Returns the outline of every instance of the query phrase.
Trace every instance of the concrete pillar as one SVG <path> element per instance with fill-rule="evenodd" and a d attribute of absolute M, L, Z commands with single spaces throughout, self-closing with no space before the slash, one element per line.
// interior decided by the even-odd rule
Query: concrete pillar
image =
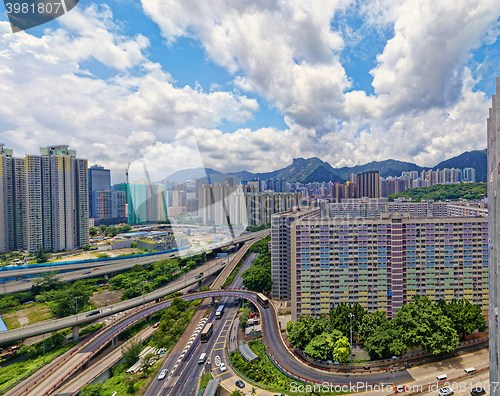
<path fill-rule="evenodd" d="M 146 317 L 146 322 L 149 323 L 151 321 L 152 317 L 153 316 L 149 315 Z"/>
<path fill-rule="evenodd" d="M 215 305 L 215 296 L 212 296 L 212 303 L 210 304 Z"/>
<path fill-rule="evenodd" d="M 79 326 L 74 326 L 73 329 L 73 342 L 77 342 L 79 338 Z"/>

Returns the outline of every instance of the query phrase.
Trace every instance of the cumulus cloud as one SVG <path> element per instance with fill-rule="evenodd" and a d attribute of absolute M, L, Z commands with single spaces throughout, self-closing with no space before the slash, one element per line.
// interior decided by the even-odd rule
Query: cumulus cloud
<path fill-rule="evenodd" d="M 172 142 L 179 130 L 188 126 L 212 128 L 224 121 L 241 122 L 251 119 L 259 108 L 257 101 L 232 92 L 205 92 L 200 88 L 176 88 L 171 76 L 158 64 L 150 62 L 144 53 L 150 42 L 143 36 L 127 37 L 116 24 L 108 7 L 90 6 L 82 10 L 76 9 L 61 19 L 63 27 L 53 31 L 47 30 L 40 39 L 24 32 L 13 35 L 9 31 L 8 22 L 0 22 L 0 115 L 2 140 L 19 155 L 38 152 L 38 147 L 49 144 L 66 143 L 77 149 L 78 154 L 116 169 L 123 169 L 128 160 L 142 155 L 159 140 Z M 93 58 L 115 72 L 110 79 L 102 79 L 81 68 L 81 62 Z"/>
<path fill-rule="evenodd" d="M 331 160 L 333 164 L 354 165 L 360 157 L 363 161 L 396 157 L 429 165 L 467 149 L 482 148 L 485 144 L 484 120 L 486 116 L 486 96 L 471 84 L 468 66 L 472 51 L 484 44 L 491 44 L 497 40 L 500 6 L 496 0 L 444 0 L 437 3 L 431 0 L 314 1 L 264 2 L 257 0 L 242 2 L 190 0 L 142 0 L 144 10 L 158 25 L 167 41 L 171 43 L 183 36 L 191 37 L 199 41 L 212 61 L 228 70 L 234 77 L 233 83 L 243 91 L 256 92 L 278 108 L 291 130 L 262 129 L 257 131 L 239 130 L 230 136 L 221 135 L 216 139 L 232 146 L 236 151 L 256 147 L 251 141 L 262 142 L 260 135 L 264 132 L 276 145 L 274 149 L 265 146 L 260 153 L 270 150 L 276 155 L 271 162 L 283 165 L 294 155 L 305 156 L 309 153 Z M 374 94 L 352 89 L 353 76 L 348 76 L 341 62 L 341 53 L 347 43 L 361 42 L 360 33 L 367 29 L 352 30 L 345 17 L 350 12 L 358 13 L 365 27 L 394 32 L 376 58 L 375 65 L 370 72 Z M 219 132 L 198 130 L 197 134 L 216 136 Z M 338 32 L 331 27 L 334 17 L 340 20 Z M 294 148 L 288 141 L 292 137 L 301 144 Z M 341 145 L 332 147 L 325 148 L 325 143 Z M 213 163 L 222 166 L 214 156 Z M 254 161 L 254 168 L 262 167 Z"/>
<path fill-rule="evenodd" d="M 478 78 L 490 78 L 470 59 L 473 51 L 483 45 L 490 45 L 498 41 L 500 8 L 497 0 L 444 0 L 437 3 L 430 0 L 320 0 L 264 1 L 142 0 L 143 10 L 157 24 L 168 45 L 183 37 L 193 38 L 201 45 L 210 61 L 231 73 L 233 86 L 213 84 L 208 92 L 197 86 L 179 87 L 165 67 L 148 59 L 151 43 L 145 35 L 128 36 L 107 6 L 78 7 L 59 20 L 61 28 L 47 31 L 40 39 L 25 32 L 12 35 L 8 22 L 0 22 L 0 135 L 17 154 L 36 153 L 40 145 L 66 143 L 77 149 L 79 154 L 122 173 L 128 162 L 175 140 L 196 137 L 205 165 L 222 171 L 267 171 L 288 165 L 296 157 L 319 157 L 336 167 L 392 158 L 430 165 L 466 150 L 484 148 L 488 96 L 476 89 Z M 348 75 L 342 62 L 345 46 L 363 42 L 363 34 L 374 30 L 393 33 L 373 62 L 370 72 L 373 94 L 355 89 L 356 77 Z M 224 133 L 218 129 L 223 122 L 238 124 L 253 118 L 259 112 L 259 103 L 249 95 L 262 97 L 281 114 L 288 128 L 237 129 L 234 133 Z M 112 71 L 113 78 L 99 78 L 81 65 L 91 58 Z M 362 27 L 357 29 L 348 17 L 354 13 L 361 19 Z"/>

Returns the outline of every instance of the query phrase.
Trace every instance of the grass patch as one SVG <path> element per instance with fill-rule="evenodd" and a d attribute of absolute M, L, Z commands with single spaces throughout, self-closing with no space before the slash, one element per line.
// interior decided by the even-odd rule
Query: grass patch
<path fill-rule="evenodd" d="M 210 380 L 214 378 L 212 374 L 211 373 L 207 373 L 202 375 L 200 385 L 200 389 L 202 389 L 206 388 L 207 385 Z"/>
<path fill-rule="evenodd" d="M 4 389 L 31 371 L 42 365 L 44 360 L 43 355 L 35 358 L 23 360 L 0 368 L 0 389 Z M 73 347 L 76 343 L 70 342 L 45 354 L 45 362 L 48 363 L 53 359 L 61 355 Z"/>
<path fill-rule="evenodd" d="M 269 359 L 265 352 L 265 346 L 261 339 L 251 341 L 247 344 L 254 351 L 259 358 L 246 363 L 238 352 L 231 352 L 230 357 L 232 363 L 235 368 L 246 377 L 254 382 L 260 387 L 267 389 L 273 392 L 290 392 L 290 383 L 295 381 L 285 375 L 275 367 L 273 363 Z M 326 396 L 342 395 L 346 393 L 316 391 L 315 395 Z M 311 392 L 294 392 L 294 394 L 302 396 L 311 395 Z M 253 385 L 250 382 L 249 386 Z"/>
<path fill-rule="evenodd" d="M 245 261 L 249 253 L 248 250 L 243 257 L 236 266 L 231 273 L 226 279 L 221 287 L 221 289 L 225 288 L 225 287 L 230 285 L 238 273 L 240 269 Z"/>
<path fill-rule="evenodd" d="M 2 319 L 9 330 L 14 329 L 21 327 L 21 322 L 23 317 L 29 321 L 24 325 L 32 324 L 55 317 L 54 316 L 47 303 L 32 303 L 30 304 L 17 306 L 6 310 L 2 314 Z"/>

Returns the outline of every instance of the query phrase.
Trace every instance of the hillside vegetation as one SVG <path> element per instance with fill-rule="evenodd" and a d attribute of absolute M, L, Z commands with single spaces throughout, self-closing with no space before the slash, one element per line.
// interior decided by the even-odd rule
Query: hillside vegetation
<path fill-rule="evenodd" d="M 436 201 L 443 201 L 448 199 L 456 202 L 460 197 L 469 200 L 479 200 L 482 195 L 487 195 L 487 183 L 460 183 L 458 184 L 436 185 L 429 187 L 414 188 L 409 189 L 402 193 L 393 194 L 388 197 L 391 202 L 397 197 L 407 197 L 419 203 L 423 199 L 432 199 Z"/>

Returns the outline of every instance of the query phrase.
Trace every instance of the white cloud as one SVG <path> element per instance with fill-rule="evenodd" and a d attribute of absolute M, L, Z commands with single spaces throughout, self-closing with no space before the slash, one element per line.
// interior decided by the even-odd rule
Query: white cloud
<path fill-rule="evenodd" d="M 63 18 L 63 28 L 53 31 L 47 30 L 40 39 L 25 32 L 11 34 L 8 22 L 0 22 L 0 113 L 2 141 L 15 150 L 15 155 L 21 156 L 25 153 L 37 153 L 40 146 L 59 143 L 65 143 L 76 149 L 79 155 L 87 157 L 92 161 L 121 170 L 128 161 L 141 155 L 159 140 L 166 142 L 173 141 L 178 130 L 189 126 L 214 128 L 225 119 L 234 122 L 242 122 L 250 119 L 259 108 L 257 101 L 231 92 L 205 92 L 200 89 L 174 87 L 172 77 L 157 64 L 150 62 L 143 53 L 149 42 L 144 36 L 129 37 L 123 34 L 114 22 L 109 8 L 91 6 L 82 10 L 76 9 Z M 80 68 L 80 63 L 93 58 L 115 71 L 115 77 L 102 79 Z"/>
<path fill-rule="evenodd" d="M 24 32 L 13 35 L 7 22 L 0 22 L 0 133 L 7 146 L 14 148 L 17 154 L 36 153 L 41 145 L 67 142 L 80 154 L 122 173 L 128 162 L 177 139 L 196 136 L 206 166 L 223 171 L 247 170 L 267 171 L 289 165 L 293 158 L 317 156 L 336 167 L 392 158 L 430 165 L 466 150 L 484 148 L 488 98 L 483 92 L 477 91 L 475 78 L 491 78 L 471 69 L 471 53 L 484 43 L 491 44 L 498 40 L 500 7 L 495 0 L 444 0 L 438 3 L 428 0 L 371 0 L 358 3 L 354 0 L 319 0 L 276 2 L 257 0 L 238 2 L 223 0 L 142 0 L 145 12 L 157 23 L 167 41 L 172 43 L 183 35 L 198 40 L 211 61 L 233 73 L 234 92 L 214 83 L 208 93 L 198 86 L 178 87 L 168 71 L 147 57 L 151 44 L 144 35 L 128 36 L 107 6 L 78 8 L 59 20 L 62 27 L 38 38 Z M 395 33 L 377 57 L 372 70 L 374 95 L 353 88 L 357 76 L 347 76 L 342 63 L 342 52 L 346 44 L 362 43 L 367 26 Z M 257 101 L 246 96 L 245 91 L 260 95 L 282 114 L 289 129 L 263 128 L 253 131 L 244 127 L 226 135 L 217 129 L 224 121 L 240 123 L 252 118 L 260 110 Z M 113 71 L 115 77 L 103 79 L 82 68 L 82 62 L 93 59 Z M 332 20 L 359 10 L 364 26 L 356 31 L 347 20 L 339 22 L 339 32 L 332 29 Z"/>
<path fill-rule="evenodd" d="M 239 130 L 229 137 L 216 131 L 194 132 L 208 141 L 222 141 L 240 154 L 239 168 L 252 167 L 260 170 L 264 165 L 258 161 L 246 160 L 244 155 L 251 148 L 264 156 L 267 169 L 288 164 L 293 156 L 315 155 L 339 165 L 394 157 L 432 166 L 438 161 L 467 149 L 483 148 L 485 144 L 484 120 L 486 116 L 487 102 L 484 92 L 476 92 L 467 68 L 473 49 L 497 41 L 500 6 L 496 0 L 444 0 L 437 3 L 431 0 L 372 0 L 365 2 L 344 1 L 240 2 L 218 1 L 142 0 L 144 10 L 158 25 L 169 43 L 185 35 L 199 40 L 212 61 L 233 73 L 235 85 L 245 92 L 256 92 L 275 105 L 284 116 L 291 129 L 283 132 L 268 128 L 257 131 Z M 341 18 L 354 10 L 358 10 L 366 25 L 385 31 L 393 29 L 395 34 L 386 44 L 370 73 L 373 78 L 374 95 L 352 89 L 353 76 L 347 77 L 340 56 L 346 42 L 353 44 L 363 39 L 358 35 L 367 29 L 353 30 L 341 19 L 338 32 L 330 28 L 333 17 Z M 213 166 L 225 166 L 216 154 L 215 144 L 206 144 L 213 156 Z M 261 133 L 266 133 L 266 140 L 261 139 Z M 289 140 L 301 143 L 294 146 Z"/>

